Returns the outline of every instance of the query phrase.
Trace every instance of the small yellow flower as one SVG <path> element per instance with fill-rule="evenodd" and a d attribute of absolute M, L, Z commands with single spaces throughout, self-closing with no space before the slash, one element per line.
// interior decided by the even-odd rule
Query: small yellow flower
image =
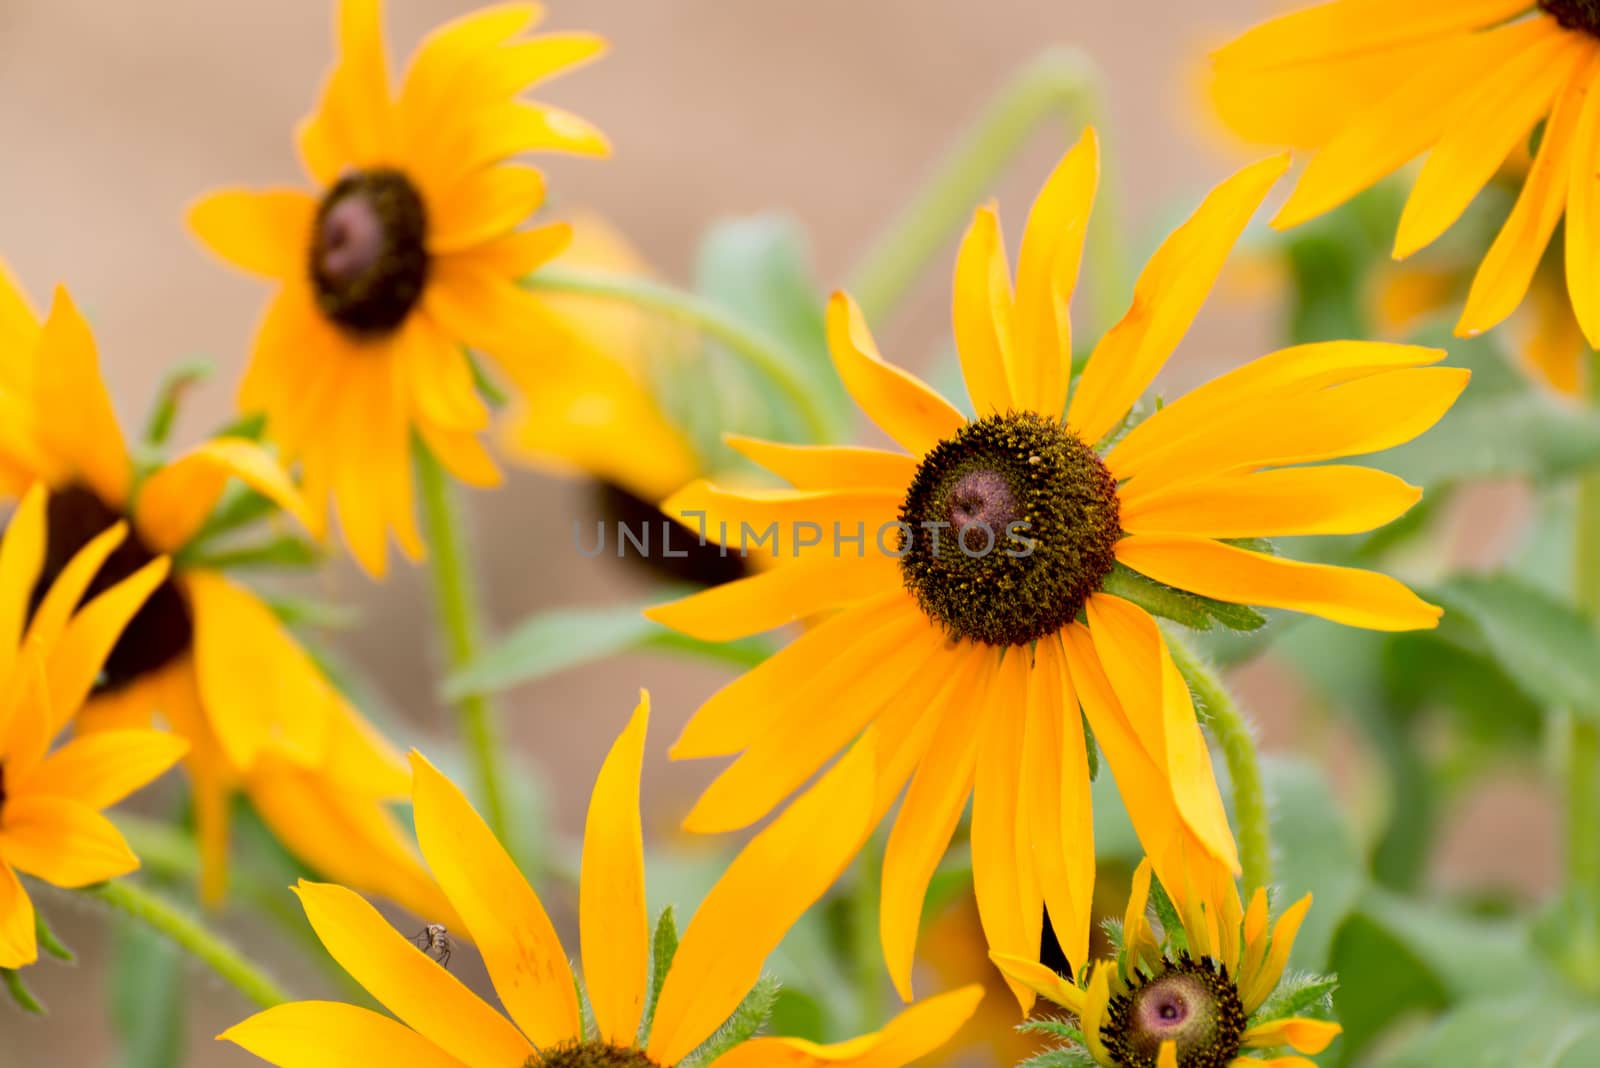
<path fill-rule="evenodd" d="M 163 573 L 144 606 L 108 652 L 102 672 L 77 720 L 81 732 L 148 726 L 155 715 L 190 743 L 186 765 L 193 781 L 203 863 L 202 893 L 210 901 L 221 897 L 225 884 L 230 795 L 242 789 L 283 843 L 312 867 L 383 894 L 424 915 L 445 915 L 445 906 L 385 805 L 408 794 L 406 763 L 329 683 L 264 601 L 218 571 L 186 562 Z M 92 595 L 183 549 L 202 528 L 230 479 L 239 479 L 298 517 L 306 508 L 276 460 L 249 441 L 224 437 L 205 442 L 139 480 L 100 370 L 94 336 L 68 294 L 60 290 L 42 325 L 0 269 L 0 494 L 14 495 L 32 479 L 50 485 L 45 581 L 87 567 Z"/>
<path fill-rule="evenodd" d="M 186 747 L 182 740 L 152 730 L 126 729 L 81 735 L 50 752 L 51 741 L 73 719 L 125 627 L 166 577 L 170 561 L 158 556 L 80 606 L 100 565 L 101 553 L 93 547 L 81 551 L 54 577 L 46 575 L 47 492 L 40 484 L 26 491 L 0 539 L 0 968 L 16 969 L 37 960 L 35 912 L 18 872 L 64 888 L 83 887 L 129 873 L 140 865 L 121 835 L 100 812 L 161 775 L 183 755 Z M 118 525 L 105 533 L 100 544 L 115 549 L 127 537 L 127 525 Z M 40 599 L 30 618 L 30 606 L 36 590 Z"/>
<path fill-rule="evenodd" d="M 645 694 L 599 771 L 585 828 L 579 897 L 582 978 L 593 1013 L 593 1032 L 585 1028 L 576 975 L 538 897 L 465 797 L 424 758 L 413 752 L 414 810 L 419 840 L 432 870 L 480 952 L 506 1015 L 489 1006 L 355 894 L 341 887 L 301 882 L 298 892 L 312 926 L 328 951 L 394 1018 L 351 1005 L 304 1001 L 266 1010 L 220 1036 L 278 1066 L 387 1063 L 425 1068 L 669 1068 L 685 1060 L 726 1021 L 757 981 L 764 960 L 796 920 L 825 892 L 869 832 L 870 753 L 842 762 L 800 803 L 754 838 L 705 897 L 686 930 L 653 1002 L 638 783 L 649 715 Z M 778 1036 L 757 1038 L 721 1053 L 715 1068 L 853 1068 L 898 1068 L 938 1047 L 970 1017 L 982 992 L 970 986 L 908 1009 L 880 1032 L 830 1047 Z"/>
<path fill-rule="evenodd" d="M 827 322 L 834 363 L 849 392 L 903 452 L 734 440 L 732 445 L 795 488 L 742 494 L 700 481 L 677 493 L 664 508 L 723 545 L 775 528 L 782 541 L 765 572 L 649 611 L 650 617 L 705 641 L 727 641 L 819 615 L 831 617 L 709 699 L 671 750 L 675 758 L 740 755 L 703 795 L 687 821 L 695 832 L 731 831 L 761 819 L 857 737 L 881 756 L 874 810 L 881 818 L 910 781 L 888 842 L 883 879 L 882 940 L 895 983 L 906 998 L 925 889 L 970 795 L 975 892 L 990 947 L 1019 956 L 1038 952 L 1045 906 L 1069 961 L 1086 960 L 1094 871 L 1084 712 L 1159 875 L 1227 879 L 1239 862 L 1191 700 L 1152 615 L 1103 587 L 1117 565 L 1214 600 L 1300 610 L 1355 626 L 1394 630 L 1433 627 L 1441 614 L 1391 577 L 1366 571 L 1303 563 L 1230 544 L 1230 539 L 1369 531 L 1405 513 L 1422 491 L 1376 469 L 1306 464 L 1386 448 L 1420 435 L 1449 408 L 1466 384 L 1466 370 L 1426 367 L 1444 354 L 1410 346 L 1348 342 L 1290 348 L 1250 363 L 1174 401 L 1127 430 L 1131 411 L 1191 324 L 1244 227 L 1286 165 L 1281 157 L 1254 165 L 1220 185 L 1150 259 L 1126 317 L 1102 338 L 1069 395 L 1072 342 L 1068 310 L 1099 172 L 1093 131 L 1062 160 L 1036 201 L 1023 238 L 1014 294 L 995 209 L 979 209 L 956 260 L 953 307 L 956 342 L 977 417 L 972 420 L 918 379 L 881 359 L 860 312 L 844 293 L 832 300 Z"/>
<path fill-rule="evenodd" d="M 1247 140 L 1308 147 L 1315 155 L 1273 225 L 1286 228 L 1323 214 L 1426 152 L 1426 157 L 1400 222 L 1394 256 L 1404 258 L 1433 242 L 1456 222 L 1476 196 L 1542 125 L 1542 133 L 1515 207 L 1478 268 L 1456 331 L 1474 336 L 1504 321 L 1524 299 L 1558 223 L 1566 222 L 1566 287 L 1590 347 L 1600 345 L 1600 182 L 1593 165 L 1600 141 L 1600 6 L 1589 0 L 1414 0 L 1402 3 L 1338 0 L 1288 14 L 1258 26 L 1219 50 L 1213 57 L 1213 96 L 1224 122 Z"/>
<path fill-rule="evenodd" d="M 1172 930 L 1159 939 L 1147 913 L 1152 867 L 1146 859 L 1136 873 L 1123 928 L 1122 959 L 1095 963 L 1084 989 L 1029 959 L 994 954 L 995 964 L 1009 976 L 1070 1013 L 1083 1044 L 1098 1064 L 1111 1068 L 1315 1068 L 1311 1060 L 1291 1055 L 1262 1059 L 1245 1053 L 1287 1047 L 1309 1055 L 1322 1052 L 1342 1030 L 1338 1023 L 1278 1013 L 1267 1004 L 1281 980 L 1299 928 L 1312 903 L 1309 894 L 1287 910 L 1270 930 L 1267 891 L 1258 888 L 1246 914 L 1232 881 L 1190 896 L 1191 906 L 1181 917 L 1183 946 L 1174 950 Z"/>
<path fill-rule="evenodd" d="M 191 229 L 222 260 L 281 285 L 266 312 L 239 396 L 241 410 L 266 414 L 269 433 L 302 468 L 317 527 L 331 498 L 353 556 L 374 576 L 385 572 L 389 532 L 413 560 L 424 553 L 413 510 L 410 459 L 414 431 L 454 475 L 474 485 L 494 484 L 500 474 L 477 438 L 490 416 L 478 395 L 465 345 L 517 369 L 543 360 L 532 329 L 545 312 L 516 282 L 559 251 L 568 238 L 565 224 L 517 229 L 544 201 L 542 172 L 505 160 L 533 150 L 605 155 L 609 146 L 593 127 L 565 111 L 516 99 L 524 90 L 599 55 L 605 42 L 590 34 L 564 33 L 518 38 L 540 15 L 535 4 L 506 4 L 459 18 L 428 35 L 395 94 L 391 90 L 378 0 L 341 0 L 338 24 L 340 54 L 317 110 L 298 131 L 302 163 L 320 192 L 226 190 L 205 196 L 189 211 Z"/>

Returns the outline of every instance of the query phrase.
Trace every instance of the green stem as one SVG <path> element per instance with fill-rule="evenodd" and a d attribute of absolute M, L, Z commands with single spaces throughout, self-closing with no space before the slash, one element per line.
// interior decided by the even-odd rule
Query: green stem
<path fill-rule="evenodd" d="M 546 268 L 530 276 L 524 283 L 532 289 L 613 299 L 628 302 L 719 342 L 781 390 L 805 425 L 809 440 L 819 443 L 835 438 L 833 423 L 817 392 L 809 388 L 796 370 L 801 360 L 785 351 L 780 344 L 741 322 L 715 304 L 696 295 L 646 278 L 592 271 Z"/>
<path fill-rule="evenodd" d="M 901 211 L 858 263 L 847 286 L 870 322 L 881 322 L 920 278 L 941 247 L 970 217 L 974 208 L 1040 125 L 1053 116 L 1065 119 L 1075 140 L 1080 125 L 1104 126 L 1102 81 L 1092 60 L 1076 49 L 1056 48 L 1041 54 L 1011 81 L 946 156 L 915 199 Z M 1093 261 L 1091 293 L 1096 324 L 1103 331 L 1120 316 L 1127 273 L 1126 251 L 1121 240 L 1115 196 L 1119 183 L 1103 157 L 1099 208 L 1089 222 L 1088 244 Z"/>
<path fill-rule="evenodd" d="M 1270 814 L 1252 727 L 1242 710 L 1213 669 L 1181 638 L 1169 630 L 1166 637 L 1174 661 L 1195 695 L 1223 752 L 1232 787 L 1244 892 L 1247 898 L 1258 888 L 1271 885 L 1273 878 Z"/>
<path fill-rule="evenodd" d="M 466 543 L 466 534 L 448 477 L 431 451 L 419 444 L 415 451 L 421 509 L 429 548 L 430 571 L 438 616 L 446 644 L 449 672 L 454 674 L 475 659 L 482 629 L 477 586 Z M 495 709 L 487 694 L 464 694 L 454 702 L 465 746 L 472 762 L 482 815 L 498 839 L 515 853 L 515 844 L 510 836 L 505 801 L 505 776 Z"/>
<path fill-rule="evenodd" d="M 257 1006 L 264 1009 L 284 1003 L 289 998 L 275 983 L 241 955 L 239 951 L 186 912 L 160 897 L 125 880 L 118 880 L 90 888 L 85 892 L 161 934 L 203 963 Z"/>
<path fill-rule="evenodd" d="M 1574 709 L 1566 718 L 1567 733 L 1565 750 L 1566 820 L 1566 900 L 1570 923 L 1569 949 L 1575 979 L 1591 990 L 1600 991 L 1600 724 L 1595 718 L 1600 709 Z M 1600 620 L 1600 472 L 1588 474 L 1580 480 L 1575 531 L 1574 581 L 1576 601 L 1592 621 Z M 1588 378 L 1591 410 L 1600 412 L 1600 355 L 1592 355 Z"/>

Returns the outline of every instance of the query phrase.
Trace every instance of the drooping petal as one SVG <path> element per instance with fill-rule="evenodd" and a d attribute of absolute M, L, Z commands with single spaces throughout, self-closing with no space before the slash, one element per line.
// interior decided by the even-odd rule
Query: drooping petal
<path fill-rule="evenodd" d="M 16 969 L 37 961 L 36 919 L 34 907 L 15 871 L 0 859 L 0 968 Z"/>
<path fill-rule="evenodd" d="M 1081 1014 L 1083 1007 L 1083 992 L 1070 982 L 1046 966 L 1029 958 L 990 952 L 990 959 L 1009 980 L 1027 986 L 1037 994 L 1075 1015 Z"/>
<path fill-rule="evenodd" d="M 1129 312 L 1099 341 L 1079 380 L 1068 409 L 1068 423 L 1086 443 L 1094 444 L 1115 427 L 1156 376 L 1191 325 L 1221 271 L 1223 263 L 1256 210 L 1289 164 L 1287 155 L 1266 159 L 1242 170 L 1212 191 L 1193 215 L 1164 241 L 1140 275 Z"/>
<path fill-rule="evenodd" d="M 728 434 L 724 440 L 729 447 L 801 490 L 879 490 L 898 497 L 903 495 L 917 469 L 918 460 L 906 454 L 859 446 L 794 445 Z"/>
<path fill-rule="evenodd" d="M 1315 1054 L 1322 1053 L 1343 1030 L 1337 1022 L 1304 1018 L 1286 1018 L 1251 1027 L 1245 1032 L 1244 1043 L 1247 1047 L 1266 1048 L 1289 1046 L 1302 1053 Z"/>
<path fill-rule="evenodd" d="M 981 986 L 971 985 L 933 997 L 900 1013 L 880 1031 L 832 1045 L 821 1045 L 800 1039 L 760 1037 L 736 1046 L 712 1062 L 710 1068 L 902 1068 L 939 1049 L 972 1018 L 984 994 Z"/>
<path fill-rule="evenodd" d="M 365 900 L 345 887 L 301 881 L 295 889 L 313 929 L 331 956 L 382 1005 L 419 1034 L 455 1058 L 469 1065 L 518 1065 L 535 1051 L 515 1027 L 412 941 L 399 933 Z"/>
<path fill-rule="evenodd" d="M 1058 417 L 1065 407 L 1072 355 L 1070 304 L 1077 284 L 1083 245 L 1099 179 L 1098 137 L 1093 127 L 1087 127 L 1076 145 L 1063 157 L 1034 202 L 1023 237 L 1017 272 L 1015 353 L 1011 359 L 1014 401 L 1017 407 Z"/>
<path fill-rule="evenodd" d="M 1117 560 L 1157 581 L 1206 596 L 1237 603 L 1302 611 L 1348 625 L 1385 631 L 1435 628 L 1443 610 L 1420 599 L 1402 583 L 1384 574 L 1359 569 L 1306 563 L 1249 551 L 1203 538 L 1155 535 L 1126 537 L 1116 544 Z"/>
<path fill-rule="evenodd" d="M 834 293 L 827 310 L 828 341 L 834 364 L 847 390 L 867 415 L 890 437 L 913 454 L 922 456 L 941 440 L 950 437 L 966 422 L 960 411 L 915 376 L 884 361 L 859 308 L 847 294 Z"/>
<path fill-rule="evenodd" d="M 600 769 L 591 798 L 584 834 L 580 884 L 580 931 L 584 978 L 601 1041 L 628 1048 L 636 1038 L 648 984 L 650 930 L 646 904 L 644 863 L 639 801 L 639 783 L 649 715 L 649 695 L 641 690 L 640 703 Z"/>
<path fill-rule="evenodd" d="M 356 1064 L 375 1064 L 421 1068 L 472 1068 L 397 1021 L 367 1009 L 335 1002 L 305 1001 L 281 1005 L 256 1014 L 218 1035 L 219 1040 L 231 1042 L 278 1068 L 344 1068 Z"/>
<path fill-rule="evenodd" d="M 979 417 L 1010 411 L 1014 405 L 1009 380 L 1013 356 L 1013 299 L 1010 274 L 996 207 L 992 204 L 979 207 L 962 243 L 955 265 L 953 308 L 954 334 L 968 393 Z"/>
<path fill-rule="evenodd" d="M 726 641 L 771 630 L 821 612 L 850 605 L 901 586 L 900 572 L 895 559 L 871 552 L 866 556 L 825 557 L 788 563 L 756 575 L 711 588 L 682 599 L 646 609 L 646 617 L 703 641 Z"/>
<path fill-rule="evenodd" d="M 136 524 L 143 540 L 155 551 L 170 552 L 181 548 L 200 528 L 213 509 L 229 479 L 236 478 L 277 505 L 311 530 L 313 521 L 291 479 L 275 459 L 255 443 L 239 438 L 212 438 L 149 476 L 141 486 L 136 508 Z"/>
<path fill-rule="evenodd" d="M 494 986 L 509 1015 L 535 1045 L 543 1049 L 580 1036 L 582 1027 L 574 984 L 562 945 L 540 901 L 505 850 L 459 790 L 419 754 L 413 752 L 414 806 L 418 840 L 435 876 L 479 948 Z"/>
<path fill-rule="evenodd" d="M 705 897 L 685 931 L 660 994 L 646 1055 L 659 1064 L 677 1064 L 727 1019 L 759 977 L 763 961 L 797 919 L 832 885 L 868 837 L 874 794 L 874 754 L 869 746 L 857 746 L 747 845 Z"/>
<path fill-rule="evenodd" d="M 25 780 L 7 782 L 7 789 L 13 796 L 34 795 L 71 799 L 97 810 L 107 808 L 161 776 L 187 752 L 189 743 L 168 733 L 149 730 L 112 729 L 77 737 L 48 756 Z"/>
<path fill-rule="evenodd" d="M 88 324 L 64 287 L 58 288 L 49 314 L 39 335 L 33 382 L 35 410 L 50 414 L 35 427 L 56 465 L 50 480 L 56 486 L 79 480 L 88 485 L 108 506 L 119 510 L 126 501 L 133 469 L 108 390 L 100 374 L 96 344 Z"/>
<path fill-rule="evenodd" d="M 1367 532 L 1400 517 L 1421 498 L 1422 490 L 1387 472 L 1352 465 L 1290 468 L 1226 475 L 1142 492 L 1145 483 L 1137 479 L 1121 491 L 1119 515 L 1123 530 L 1132 534 L 1175 534 L 1227 539 L 1326 534 L 1349 534 Z"/>
<path fill-rule="evenodd" d="M 103 881 L 137 870 L 139 861 L 114 825 L 97 810 L 79 801 L 32 794 L 7 799 L 0 814 L 0 861 L 57 887 L 76 888 Z"/>
<path fill-rule="evenodd" d="M 194 235 L 218 257 L 241 270 L 269 278 L 280 279 L 305 272 L 317 203 L 311 195 L 297 190 L 280 189 L 266 190 L 229 189 L 210 192 L 189 206 L 187 222 Z"/>
<path fill-rule="evenodd" d="M 1552 22 L 1550 34 L 1508 58 L 1484 77 L 1474 91 L 1460 100 L 1440 138 L 1431 148 L 1400 218 L 1394 249 L 1395 258 L 1405 258 L 1434 241 L 1457 220 L 1518 144 L 1525 142 L 1534 126 L 1549 115 L 1553 103 L 1563 88 L 1596 52 L 1595 42 L 1586 35 L 1560 31 Z"/>

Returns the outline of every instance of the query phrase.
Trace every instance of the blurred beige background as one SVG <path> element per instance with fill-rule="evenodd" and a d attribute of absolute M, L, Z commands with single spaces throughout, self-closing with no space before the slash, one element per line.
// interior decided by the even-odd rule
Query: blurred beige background
<path fill-rule="evenodd" d="M 613 160 L 550 162 L 555 197 L 609 214 L 665 274 L 683 279 L 699 232 L 721 214 L 784 209 L 810 229 L 821 283 L 836 284 L 871 234 L 894 213 L 949 142 L 1011 73 L 1046 45 L 1078 45 L 1106 71 L 1126 222 L 1137 223 L 1135 249 L 1240 159 L 1199 128 L 1192 88 L 1202 46 L 1272 10 L 1272 0 L 1143 0 L 1137 3 L 928 0 L 552 0 L 551 27 L 597 29 L 615 44 L 608 58 L 540 94 L 595 120 L 617 145 Z M 223 420 L 265 289 L 204 257 L 180 226 L 186 201 L 216 184 L 299 182 L 290 129 L 309 107 L 331 53 L 331 0 L 254 3 L 201 0 L 0 0 L 0 250 L 40 305 L 56 282 L 67 282 L 95 321 L 105 368 L 127 427 L 139 427 L 164 366 L 197 355 L 215 360 L 221 373 L 187 405 L 179 436 L 195 438 Z M 513 747 L 550 777 L 556 821 L 569 833 L 580 827 L 589 784 L 605 748 L 646 684 L 657 698 L 645 790 L 648 823 L 667 831 L 709 769 L 667 765 L 664 748 L 688 713 L 718 682 L 718 672 L 642 658 L 580 670 L 512 695 L 505 706 Z M 570 523 L 587 505 L 581 488 L 519 473 L 503 491 L 471 500 L 494 616 L 502 625 L 551 606 L 640 597 L 648 587 L 613 559 L 584 560 L 571 551 Z M 436 668 L 422 576 L 404 569 L 380 587 L 337 565 L 325 588 L 362 608 L 362 625 L 339 639 L 344 654 L 377 680 L 406 742 L 428 746 L 447 726 L 430 695 Z M 96 969 L 44 965 L 29 976 L 55 1012 L 47 1022 L 25 1021 L 0 1004 L 0 1067 L 111 1064 Z M 1535 889 L 1546 881 L 1555 848 L 1538 798 L 1512 784 L 1468 813 L 1480 844 L 1450 843 L 1448 877 Z M 1265 352 L 1269 332 L 1257 314 L 1214 302 L 1171 375 L 1178 382 Z M 922 367 L 946 331 L 948 254 L 930 264 L 924 286 L 879 338 L 894 357 Z M 1268 664 L 1240 677 L 1272 749 L 1309 746 L 1288 678 Z M 194 971 L 193 1065 L 251 1064 L 208 1038 L 245 1012 L 232 992 Z M 1032 192 L 1063 145 L 1060 132 L 1042 133 L 997 192 L 1014 238 Z M 396 64 L 428 28 L 473 6 L 450 0 L 390 0 L 387 27 Z M 67 919 L 76 946 L 92 960 L 101 945 L 96 920 Z M 1480 845 L 1497 832 L 1520 843 L 1515 855 Z M 1318 736 L 1316 747 L 1342 761 L 1340 743 Z M 237 935 L 259 946 L 264 935 L 234 922 Z"/>

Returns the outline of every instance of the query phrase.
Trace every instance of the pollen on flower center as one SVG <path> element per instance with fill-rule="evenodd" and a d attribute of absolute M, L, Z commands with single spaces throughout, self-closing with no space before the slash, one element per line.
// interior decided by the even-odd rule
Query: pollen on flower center
<path fill-rule="evenodd" d="M 1163 1042 L 1175 1042 L 1180 1068 L 1226 1068 L 1239 1053 L 1247 1019 L 1238 990 L 1223 968 L 1208 957 L 1196 962 L 1185 954 L 1176 962 L 1164 960 L 1159 974 L 1137 981 L 1133 988 L 1111 999 L 1100 1037 L 1117 1064 L 1123 1068 L 1156 1068 Z"/>
<path fill-rule="evenodd" d="M 393 169 L 374 169 L 347 174 L 326 193 L 316 215 L 309 266 L 317 303 L 328 318 L 349 332 L 365 336 L 387 334 L 402 324 L 422 295 L 430 266 L 426 245 L 427 221 L 423 200 L 407 177 Z"/>
<path fill-rule="evenodd" d="M 619 1047 L 597 1042 L 584 1042 L 561 1045 L 535 1054 L 529 1057 L 522 1068 L 663 1068 L 639 1050 Z"/>
<path fill-rule="evenodd" d="M 1566 29 L 1584 31 L 1600 37 L 1600 0 L 1538 0 L 1539 7 L 1552 16 Z"/>
<path fill-rule="evenodd" d="M 926 613 L 954 637 L 998 645 L 1026 645 L 1071 623 L 1114 565 L 1113 548 L 1120 534 L 1116 481 L 1097 454 L 1057 421 L 1034 412 L 1011 413 L 970 422 L 929 452 L 916 472 L 901 510 L 901 569 L 906 584 Z"/>
<path fill-rule="evenodd" d="M 177 584 L 169 578 L 161 583 L 131 620 L 104 663 L 97 692 L 112 692 L 168 664 L 191 647 L 193 636 L 193 620 L 188 602 Z M 48 504 L 48 533 L 44 565 L 32 596 L 30 611 L 37 608 L 61 571 L 86 544 L 123 517 L 85 486 L 72 486 L 50 493 Z M 159 555 L 144 545 L 133 530 L 107 559 L 84 594 L 84 603 L 128 578 Z"/>

